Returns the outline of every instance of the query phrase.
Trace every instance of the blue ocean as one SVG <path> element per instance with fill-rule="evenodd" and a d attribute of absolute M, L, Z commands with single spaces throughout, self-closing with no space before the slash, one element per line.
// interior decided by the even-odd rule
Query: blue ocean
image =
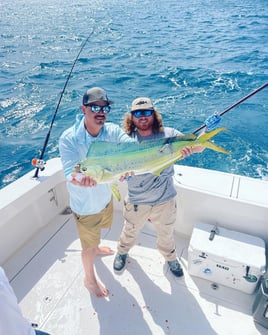
<path fill-rule="evenodd" d="M 44 156 L 45 160 L 58 156 L 58 140 L 61 133 L 74 122 L 76 115 L 81 112 L 80 107 L 83 93 L 89 87 L 100 86 L 106 89 L 114 103 L 108 120 L 121 124 L 124 113 L 129 111 L 132 100 L 139 96 L 149 96 L 163 116 L 164 124 L 178 129 L 184 133 L 190 133 L 202 125 L 205 119 L 216 111 L 221 113 L 268 81 L 268 0 L 219 0 L 168 0 L 164 1 L 148 0 L 125 1 L 121 0 L 71 0 L 64 2 L 57 0 L 1 0 L 0 39 L 0 150 L 1 154 L 0 187 L 4 187 L 32 169 L 31 160 L 35 157 L 39 157 L 54 115 L 54 121 Z M 178 163 L 258 178 L 268 178 L 268 86 L 222 116 L 221 126 L 228 128 L 214 139 L 215 143 L 231 151 L 230 156 L 209 150 L 192 156 Z M 83 43 L 87 40 L 78 58 Z M 64 87 L 69 77 L 68 85 Z"/>

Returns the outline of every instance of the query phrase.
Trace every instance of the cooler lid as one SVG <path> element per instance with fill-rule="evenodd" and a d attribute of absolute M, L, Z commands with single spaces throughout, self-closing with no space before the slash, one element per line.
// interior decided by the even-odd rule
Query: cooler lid
<path fill-rule="evenodd" d="M 212 230 L 216 227 L 209 224 L 199 222 L 195 224 L 192 234 L 189 247 L 193 250 L 197 250 L 202 251 L 211 255 L 217 256 L 220 258 L 224 257 L 224 258 L 261 269 L 265 268 L 266 261 L 265 252 L 265 241 L 257 237 L 226 229 L 219 226 L 217 227 L 218 233 L 215 234 L 213 240 L 209 239 Z"/>

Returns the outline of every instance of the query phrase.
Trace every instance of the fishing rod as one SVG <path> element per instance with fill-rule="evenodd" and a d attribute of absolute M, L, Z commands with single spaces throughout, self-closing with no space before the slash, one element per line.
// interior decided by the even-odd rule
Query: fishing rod
<path fill-rule="evenodd" d="M 224 114 L 228 112 L 235 107 L 249 98 L 257 93 L 263 89 L 268 86 L 268 82 L 267 82 L 261 86 L 253 91 L 249 94 L 244 97 L 229 107 L 219 114 L 219 116 L 223 116 Z M 204 124 L 192 132 L 192 134 L 196 134 L 197 133 L 201 130 L 206 127 L 206 124 Z"/>
<path fill-rule="evenodd" d="M 33 164 L 36 168 L 35 174 L 34 174 L 33 178 L 38 178 L 39 169 L 40 171 L 44 170 L 45 161 L 43 159 L 44 155 L 50 136 L 51 132 L 57 113 L 66 88 L 71 76 L 76 63 L 77 62 L 80 55 L 88 41 L 93 34 L 94 32 L 94 27 L 92 31 L 87 38 L 83 43 L 73 63 L 70 71 L 65 82 L 64 86 L 59 99 L 54 113 L 50 125 L 49 130 L 46 136 L 45 140 L 39 159 L 35 158 L 32 161 L 32 166 Z"/>

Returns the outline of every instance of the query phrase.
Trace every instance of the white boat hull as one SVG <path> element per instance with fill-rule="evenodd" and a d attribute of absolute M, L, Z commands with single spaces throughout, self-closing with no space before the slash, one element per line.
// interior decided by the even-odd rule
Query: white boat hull
<path fill-rule="evenodd" d="M 29 173 L 0 191 L 1 206 L 0 243 L 0 264 L 4 267 L 17 296 L 24 315 L 32 321 L 38 323 L 40 328 L 52 334 L 76 335 L 93 334 L 116 335 L 153 334 L 220 334 L 224 335 L 243 333 L 243 335 L 268 334 L 268 330 L 253 321 L 252 310 L 255 294 L 247 294 L 222 285 L 215 290 L 209 281 L 188 274 L 188 246 L 194 226 L 197 222 L 221 225 L 226 228 L 260 237 L 268 244 L 268 182 L 211 171 L 183 166 L 176 166 L 175 182 L 177 190 L 178 214 L 176 224 L 176 239 L 177 251 L 186 276 L 180 279 L 174 278 L 167 268 L 162 257 L 155 248 L 156 238 L 154 230 L 150 223 L 146 225 L 135 246 L 130 252 L 127 268 L 121 276 L 116 275 L 112 269 L 113 257 L 99 258 L 96 264 L 96 269 L 100 278 L 111 292 L 107 299 L 93 298 L 83 286 L 83 271 L 80 256 L 81 247 L 69 207 L 69 199 L 61 166 L 60 160 L 56 158 L 48 161 L 45 169 L 38 180 L 32 180 L 33 172 Z M 103 232 L 103 242 L 115 249 L 123 223 L 122 202 L 115 202 L 115 217 L 112 229 Z M 121 182 L 120 187 L 123 199 L 126 190 L 126 184 Z"/>

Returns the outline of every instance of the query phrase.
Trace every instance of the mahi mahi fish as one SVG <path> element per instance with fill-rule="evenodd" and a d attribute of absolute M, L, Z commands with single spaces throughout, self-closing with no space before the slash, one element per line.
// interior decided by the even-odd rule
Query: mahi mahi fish
<path fill-rule="evenodd" d="M 193 134 L 182 135 L 174 137 L 164 138 L 153 140 L 146 140 L 142 142 L 124 142 L 120 143 L 100 142 L 95 142 L 91 145 L 87 154 L 87 158 L 78 163 L 75 170 L 92 177 L 99 183 L 110 183 L 111 189 L 118 201 L 120 199 L 120 195 L 115 183 L 124 175 L 128 172 L 133 171 L 135 175 L 147 173 L 158 175 L 166 168 L 183 158 L 182 150 L 186 147 L 195 147 L 199 146 L 217 151 L 226 154 L 230 154 L 230 152 L 216 145 L 210 141 L 213 137 L 227 128 L 218 128 L 214 130 L 203 134 L 198 137 Z"/>

